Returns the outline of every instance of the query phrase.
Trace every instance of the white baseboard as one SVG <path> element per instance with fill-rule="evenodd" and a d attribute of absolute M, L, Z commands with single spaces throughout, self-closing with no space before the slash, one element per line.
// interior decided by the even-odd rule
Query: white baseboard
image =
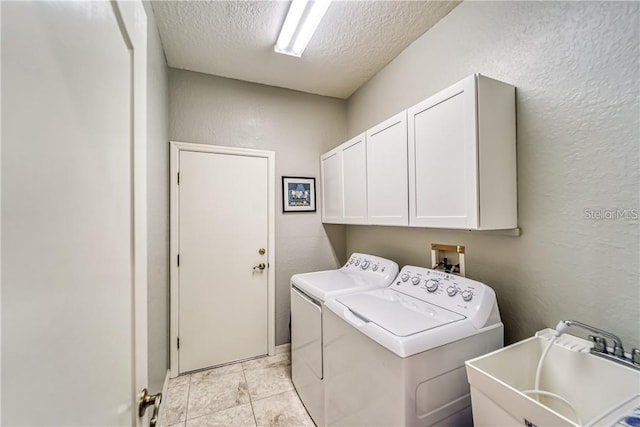
<path fill-rule="evenodd" d="M 292 351 L 291 350 L 291 345 L 290 343 L 286 343 L 275 347 L 275 354 L 279 354 Z"/>

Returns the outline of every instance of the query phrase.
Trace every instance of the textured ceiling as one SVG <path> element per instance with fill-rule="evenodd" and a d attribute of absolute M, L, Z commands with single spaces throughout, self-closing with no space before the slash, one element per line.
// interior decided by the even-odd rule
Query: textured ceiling
<path fill-rule="evenodd" d="M 460 2 L 429 1 L 333 1 L 301 59 L 274 53 L 273 46 L 289 7 L 290 1 L 153 1 L 152 5 L 169 66 L 182 69 L 346 99 L 415 40 L 453 9 Z"/>

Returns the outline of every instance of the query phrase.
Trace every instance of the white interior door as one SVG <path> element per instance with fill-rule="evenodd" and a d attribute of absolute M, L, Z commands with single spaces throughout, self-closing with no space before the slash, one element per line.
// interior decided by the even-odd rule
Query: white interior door
<path fill-rule="evenodd" d="M 272 193 L 270 186 L 270 161 L 268 157 L 251 155 L 189 151 L 179 151 L 178 218 L 178 303 L 179 373 L 186 372 L 267 354 L 269 350 L 269 264 L 272 260 L 269 250 L 269 210 Z"/>
<path fill-rule="evenodd" d="M 145 137 L 144 95 L 146 91 L 144 77 L 146 20 L 141 3 L 121 5 L 109 2 L 2 2 L 2 190 L 1 197 L 2 289 L 2 425 L 90 425 L 129 426 L 139 422 L 135 407 L 137 380 L 146 379 L 146 239 L 144 179 Z"/>

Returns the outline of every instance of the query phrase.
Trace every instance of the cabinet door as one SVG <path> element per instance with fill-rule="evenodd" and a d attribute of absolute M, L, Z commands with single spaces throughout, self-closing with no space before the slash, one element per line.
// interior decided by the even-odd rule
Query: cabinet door
<path fill-rule="evenodd" d="M 350 140 L 338 147 L 341 151 L 342 159 L 342 222 L 349 224 L 367 224 L 367 175 L 365 133 L 362 134 Z"/>
<path fill-rule="evenodd" d="M 341 203 L 342 199 L 342 185 L 341 166 L 342 162 L 341 157 L 342 153 L 338 147 L 321 156 L 321 179 L 322 187 L 321 191 L 322 197 L 322 221 L 328 223 L 340 223 L 342 220 L 341 215 L 342 207 Z"/>
<path fill-rule="evenodd" d="M 368 219 L 369 224 L 384 225 L 408 225 L 407 153 L 407 131 L 406 110 L 386 120 L 366 132 Z"/>
<path fill-rule="evenodd" d="M 409 172 L 409 225 L 442 228 L 478 228 L 478 195 L 476 87 L 475 75 L 470 77 L 425 100 L 408 110 Z"/>

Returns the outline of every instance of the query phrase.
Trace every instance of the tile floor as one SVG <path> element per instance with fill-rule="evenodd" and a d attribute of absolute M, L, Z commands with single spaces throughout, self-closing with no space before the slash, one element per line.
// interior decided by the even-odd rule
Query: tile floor
<path fill-rule="evenodd" d="M 182 376 L 170 380 L 164 404 L 164 411 L 159 424 L 165 427 L 238 426 L 266 427 L 271 426 L 315 426 L 295 392 L 291 379 L 290 346 L 283 346 L 276 349 L 276 355 L 248 361 Z"/>

